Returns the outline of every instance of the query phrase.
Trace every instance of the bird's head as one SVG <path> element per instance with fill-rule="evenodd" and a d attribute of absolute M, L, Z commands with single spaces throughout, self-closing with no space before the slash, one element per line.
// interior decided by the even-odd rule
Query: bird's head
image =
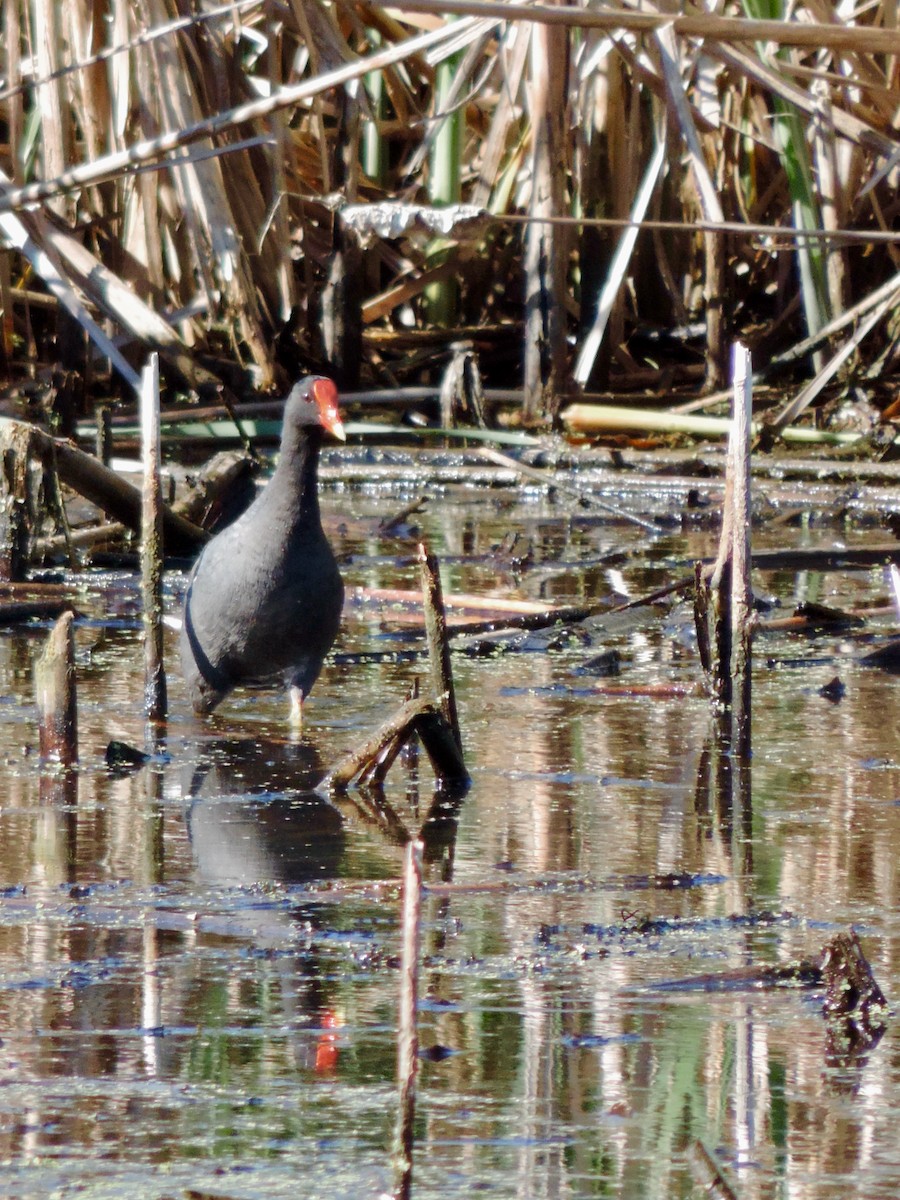
<path fill-rule="evenodd" d="M 338 440 L 344 441 L 346 436 L 340 417 L 338 406 L 339 396 L 335 384 L 330 380 L 321 376 L 312 376 L 300 381 L 292 389 L 285 404 L 285 426 L 320 426 Z"/>

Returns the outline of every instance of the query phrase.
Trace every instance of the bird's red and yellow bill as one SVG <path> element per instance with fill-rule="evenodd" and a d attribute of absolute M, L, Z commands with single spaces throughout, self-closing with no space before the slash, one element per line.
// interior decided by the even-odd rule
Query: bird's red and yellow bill
<path fill-rule="evenodd" d="M 323 427 L 336 438 L 342 441 L 346 440 L 346 434 L 338 411 L 339 397 L 338 391 L 333 381 L 323 378 L 315 380 L 312 389 L 313 397 L 319 411 Z"/>

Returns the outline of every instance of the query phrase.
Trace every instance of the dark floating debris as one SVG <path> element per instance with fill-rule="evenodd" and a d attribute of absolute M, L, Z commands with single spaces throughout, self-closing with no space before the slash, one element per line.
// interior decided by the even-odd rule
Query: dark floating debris
<path fill-rule="evenodd" d="M 846 1021 L 852 1023 L 855 1035 L 868 1040 L 884 1031 L 889 1005 L 872 972 L 870 965 L 864 955 L 856 932 L 838 934 L 823 950 L 821 971 L 826 990 L 823 1013 L 830 1020 Z"/>
<path fill-rule="evenodd" d="M 794 617 L 805 618 L 809 629 L 820 629 L 832 631 L 839 629 L 854 628 L 862 628 L 866 623 L 865 619 L 859 615 L 812 602 L 803 602 L 794 609 Z"/>
<path fill-rule="evenodd" d="M 459 1052 L 453 1048 L 440 1044 L 436 1044 L 428 1047 L 420 1047 L 418 1052 L 420 1060 L 431 1062 L 440 1063 Z"/>
<path fill-rule="evenodd" d="M 120 772 L 139 769 L 151 760 L 151 755 L 137 749 L 122 741 L 114 740 L 107 745 L 105 756 L 105 763 L 109 769 Z"/>
<path fill-rule="evenodd" d="M 616 676 L 620 673 L 621 655 L 617 649 L 611 648 L 586 660 L 572 670 L 572 675 L 590 675 L 600 677 Z"/>
<path fill-rule="evenodd" d="M 892 639 L 858 658 L 859 665 L 877 668 L 893 673 L 900 673 L 900 639 Z"/>
<path fill-rule="evenodd" d="M 846 686 L 838 676 L 834 676 L 831 680 L 819 689 L 818 694 L 833 703 L 837 703 L 842 700 L 846 692 Z"/>

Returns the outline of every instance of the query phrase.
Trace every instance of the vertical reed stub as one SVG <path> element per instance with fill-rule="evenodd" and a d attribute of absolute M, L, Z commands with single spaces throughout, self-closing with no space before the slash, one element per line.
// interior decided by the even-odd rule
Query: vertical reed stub
<path fill-rule="evenodd" d="M 418 1008 L 423 856 L 423 843 L 418 840 L 407 843 L 404 864 L 402 911 L 401 979 L 398 1024 L 398 1070 L 399 1102 L 394 1160 L 395 1170 L 394 1200 L 408 1200 L 412 1191 L 412 1179 L 416 1085 L 418 1062 Z"/>
<path fill-rule="evenodd" d="M 73 767 L 78 761 L 77 709 L 76 681 L 74 660 L 73 612 L 66 612 L 58 619 L 34 668 L 34 677 L 39 729 L 39 749 L 41 760 L 57 762 L 64 768 Z"/>
<path fill-rule="evenodd" d="M 751 559 L 751 445 L 752 369 L 750 352 L 740 343 L 736 343 L 734 349 L 733 380 L 733 423 L 729 446 L 729 457 L 731 476 L 731 607 L 730 611 L 731 739 L 732 750 L 742 759 L 749 758 L 751 751 L 751 684 L 753 613 L 753 600 L 750 577 Z"/>
<path fill-rule="evenodd" d="M 436 697 L 439 701 L 445 717 L 452 730 L 458 748 L 462 756 L 462 746 L 452 673 L 450 649 L 446 628 L 446 620 L 438 560 L 420 543 L 418 553 L 432 685 Z"/>
<path fill-rule="evenodd" d="M 162 613 L 163 537 L 163 506 L 160 475 L 160 427 L 158 354 L 153 353 L 142 374 L 140 400 L 143 472 L 143 489 L 141 519 L 141 581 L 145 676 L 145 712 L 150 721 L 163 722 L 167 714 L 167 695 L 164 660 Z"/>

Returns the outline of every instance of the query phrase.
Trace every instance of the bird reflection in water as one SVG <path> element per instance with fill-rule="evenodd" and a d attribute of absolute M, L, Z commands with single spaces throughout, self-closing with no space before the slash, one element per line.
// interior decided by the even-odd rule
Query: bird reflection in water
<path fill-rule="evenodd" d="M 310 743 L 270 742 L 236 738 L 214 740 L 205 746 L 202 760 L 186 781 L 187 825 L 197 873 L 202 884 L 220 889 L 239 889 L 238 903 L 230 910 L 236 936 L 246 940 L 256 954 L 274 961 L 286 1028 L 298 1033 L 292 1038 L 298 1068 L 320 1072 L 339 1070 L 342 1018 L 332 959 L 327 975 L 320 965 L 320 948 L 330 936 L 336 911 L 333 902 L 320 900 L 302 885 L 347 876 L 347 833 L 343 812 L 315 789 L 325 775 L 317 748 Z M 425 845 L 425 860 L 442 880 L 451 876 L 460 794 L 436 793 L 419 833 Z M 378 827 L 385 840 L 385 876 L 397 875 L 397 859 L 390 846 L 404 842 L 397 819 L 383 819 L 385 806 L 352 803 L 354 828 L 362 821 Z M 276 883 L 299 889 L 295 898 L 288 892 L 289 904 L 260 905 L 257 888 Z M 245 906 L 239 893 L 253 889 Z"/>
<path fill-rule="evenodd" d="M 323 977 L 317 945 L 328 935 L 329 911 L 313 898 L 298 896 L 296 904 L 259 905 L 258 889 L 262 884 L 296 886 L 341 876 L 346 843 L 343 815 L 325 798 L 313 790 L 324 774 L 317 750 L 309 744 L 259 742 L 253 739 L 219 739 L 208 745 L 186 788 L 188 830 L 197 874 L 204 885 L 225 889 L 253 889 L 247 905 L 239 893 L 232 914 L 236 935 L 251 947 L 251 953 L 267 960 L 278 979 L 282 1019 L 289 1034 L 297 1069 L 329 1074 L 339 1068 L 342 1018 L 334 984 Z"/>
<path fill-rule="evenodd" d="M 234 738 L 213 740 L 206 749 L 203 762 L 194 770 L 187 792 L 190 800 L 188 827 L 197 870 L 207 884 L 246 887 L 276 882 L 293 885 L 340 876 L 346 838 L 342 813 L 315 789 L 324 773 L 317 749 L 308 743 L 259 742 L 255 740 Z"/>

